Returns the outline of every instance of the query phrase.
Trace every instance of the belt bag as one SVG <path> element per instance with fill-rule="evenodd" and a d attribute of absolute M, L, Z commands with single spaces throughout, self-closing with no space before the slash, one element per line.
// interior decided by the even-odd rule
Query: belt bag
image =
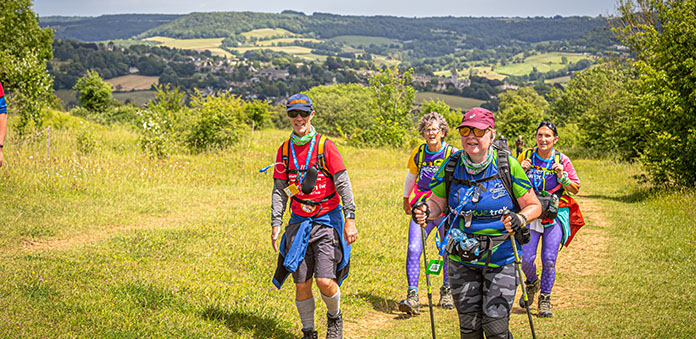
<path fill-rule="evenodd" d="M 539 219 L 554 219 L 557 217 L 559 202 L 559 198 L 554 194 L 545 195 L 541 195 L 537 193 L 537 197 L 541 204 L 542 212 Z"/>

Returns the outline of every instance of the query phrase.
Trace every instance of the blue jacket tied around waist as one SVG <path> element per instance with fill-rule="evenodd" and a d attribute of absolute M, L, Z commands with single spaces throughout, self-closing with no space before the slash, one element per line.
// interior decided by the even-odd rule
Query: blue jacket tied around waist
<path fill-rule="evenodd" d="M 337 283 L 340 286 L 349 273 L 350 247 L 346 242 L 343 234 L 344 222 L 342 210 L 342 206 L 339 206 L 328 213 L 314 217 L 303 217 L 292 213 L 288 224 L 300 224 L 292 243 L 287 249 L 286 242 L 287 231 L 283 235 L 280 242 L 278 260 L 276 270 L 273 279 L 273 284 L 279 289 L 290 274 L 296 270 L 300 263 L 304 260 L 306 253 L 311 231 L 314 224 L 318 224 L 333 227 L 338 234 L 341 244 L 343 256 L 341 262 L 337 265 L 336 272 Z"/>

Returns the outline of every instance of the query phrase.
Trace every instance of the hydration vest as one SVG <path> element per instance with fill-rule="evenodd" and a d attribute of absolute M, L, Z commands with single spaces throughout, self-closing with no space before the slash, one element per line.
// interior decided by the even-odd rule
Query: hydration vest
<path fill-rule="evenodd" d="M 423 161 L 426 150 L 427 144 L 425 144 L 425 143 L 420 145 L 415 157 L 416 160 L 415 160 L 418 171 L 417 177 L 420 178 L 422 168 L 427 164 Z M 448 144 L 445 150 L 444 160 L 450 157 L 454 148 L 453 146 Z"/>
<path fill-rule="evenodd" d="M 327 137 L 318 133 L 315 137 L 317 140 L 317 160 L 314 166 L 333 182 L 333 177 L 328 169 L 325 158 L 324 150 Z M 289 148 L 291 139 L 287 139 L 282 145 L 281 158 L 288 173 L 288 180 L 289 178 L 289 174 L 293 174 L 306 173 L 308 169 L 289 169 L 289 157 L 290 159 Z M 306 200 L 300 199 L 294 194 L 291 199 L 302 204 L 313 206 L 318 206 L 336 196 L 336 191 L 333 192 L 319 201 Z M 309 157 L 314 156 L 311 154 L 306 155 Z"/>

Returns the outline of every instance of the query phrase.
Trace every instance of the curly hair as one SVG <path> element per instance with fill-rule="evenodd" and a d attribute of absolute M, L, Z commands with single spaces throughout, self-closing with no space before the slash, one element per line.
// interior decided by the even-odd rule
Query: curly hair
<path fill-rule="evenodd" d="M 445 118 L 440 114 L 436 112 L 431 112 L 426 114 L 419 120 L 418 127 L 418 131 L 421 136 L 424 136 L 426 127 L 429 124 L 433 123 L 437 124 L 444 133 L 443 138 L 447 136 L 449 131 L 449 127 Z"/>

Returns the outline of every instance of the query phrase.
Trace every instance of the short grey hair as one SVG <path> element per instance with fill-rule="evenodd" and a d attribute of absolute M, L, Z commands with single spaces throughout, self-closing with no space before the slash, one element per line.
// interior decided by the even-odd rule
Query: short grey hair
<path fill-rule="evenodd" d="M 426 127 L 429 124 L 434 123 L 438 125 L 440 129 L 444 132 L 443 138 L 447 136 L 449 131 L 449 127 L 445 118 L 440 114 L 436 112 L 431 112 L 426 114 L 419 120 L 418 127 L 418 131 L 421 136 L 424 136 Z"/>

